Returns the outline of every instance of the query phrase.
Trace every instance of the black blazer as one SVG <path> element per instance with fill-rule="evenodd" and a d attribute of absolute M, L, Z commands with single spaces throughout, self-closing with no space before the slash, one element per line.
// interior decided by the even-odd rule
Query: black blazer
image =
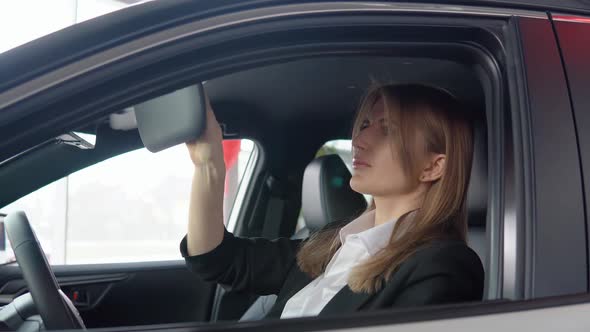
<path fill-rule="evenodd" d="M 477 254 L 461 241 L 441 240 L 421 249 L 405 261 L 379 291 L 373 294 L 353 293 L 347 285 L 342 289 L 328 302 L 319 315 L 339 314 L 365 310 L 482 300 L 484 275 L 482 264 Z M 252 292 L 261 295 L 278 294 L 275 304 L 266 318 L 279 318 L 287 301 L 313 279 L 301 271 L 296 263 L 295 256 L 301 241 L 282 238 L 271 240 L 260 238 L 238 238 L 226 230 L 221 244 L 211 251 L 201 255 L 187 256 L 186 236 L 181 240 L 180 249 L 188 268 L 205 280 L 216 282 L 232 290 Z"/>

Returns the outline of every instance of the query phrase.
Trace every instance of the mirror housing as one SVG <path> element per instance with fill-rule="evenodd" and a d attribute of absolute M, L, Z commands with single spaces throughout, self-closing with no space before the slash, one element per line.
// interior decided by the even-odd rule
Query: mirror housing
<path fill-rule="evenodd" d="M 134 108 L 135 115 L 141 139 L 147 149 L 152 152 L 157 152 L 182 143 L 193 140 L 198 138 L 204 130 L 206 123 L 206 103 L 203 85 L 199 83 L 156 98 L 137 105 Z"/>

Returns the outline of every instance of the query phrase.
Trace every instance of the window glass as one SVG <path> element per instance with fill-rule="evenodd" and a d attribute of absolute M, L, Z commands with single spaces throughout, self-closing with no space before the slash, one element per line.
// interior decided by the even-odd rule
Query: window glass
<path fill-rule="evenodd" d="M 132 262 L 180 259 L 179 242 L 186 232 L 188 217 L 188 207 L 193 171 L 193 167 L 185 145 L 179 145 L 155 154 L 143 149 L 132 151 L 112 158 L 74 173 L 26 196 L 0 210 L 3 214 L 18 210 L 25 211 L 51 264 L 75 264 Z M 227 169 L 225 189 L 224 216 L 226 224 L 234 203 L 238 187 L 250 181 L 241 181 L 247 164 L 255 149 L 255 144 L 248 140 L 225 140 L 224 145 L 224 156 Z M 8 245 L 0 258 L 5 262 L 13 257 Z"/>

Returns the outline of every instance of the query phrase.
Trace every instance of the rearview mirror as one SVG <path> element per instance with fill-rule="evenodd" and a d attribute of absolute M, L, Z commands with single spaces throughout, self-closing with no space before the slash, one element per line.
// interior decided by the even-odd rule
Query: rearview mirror
<path fill-rule="evenodd" d="M 203 85 L 199 83 L 156 98 L 143 103 L 139 104 L 134 107 L 137 124 L 141 139 L 147 149 L 152 152 L 157 152 L 176 145 L 192 140 L 196 139 L 200 136 L 204 129 L 206 118 L 206 107 L 204 90 Z"/>

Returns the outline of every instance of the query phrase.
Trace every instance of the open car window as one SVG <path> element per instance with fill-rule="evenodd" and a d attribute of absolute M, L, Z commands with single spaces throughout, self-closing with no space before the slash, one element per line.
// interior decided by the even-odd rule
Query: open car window
<path fill-rule="evenodd" d="M 179 145 L 154 154 L 143 148 L 120 155 L 73 173 L 38 190 L 0 209 L 1 214 L 24 210 L 31 221 L 50 263 L 54 265 L 69 264 L 113 263 L 170 260 L 180 259 L 178 248 L 179 239 L 185 235 L 188 216 L 188 207 L 193 168 L 185 146 Z M 250 181 L 243 181 L 247 165 L 253 162 L 255 145 L 251 140 L 224 140 L 224 156 L 227 167 L 224 207 L 224 217 L 227 225 L 233 207 L 242 205 L 235 204 L 239 185 L 247 186 Z M 15 259 L 8 244 L 5 250 L 0 252 L 0 263 Z"/>

